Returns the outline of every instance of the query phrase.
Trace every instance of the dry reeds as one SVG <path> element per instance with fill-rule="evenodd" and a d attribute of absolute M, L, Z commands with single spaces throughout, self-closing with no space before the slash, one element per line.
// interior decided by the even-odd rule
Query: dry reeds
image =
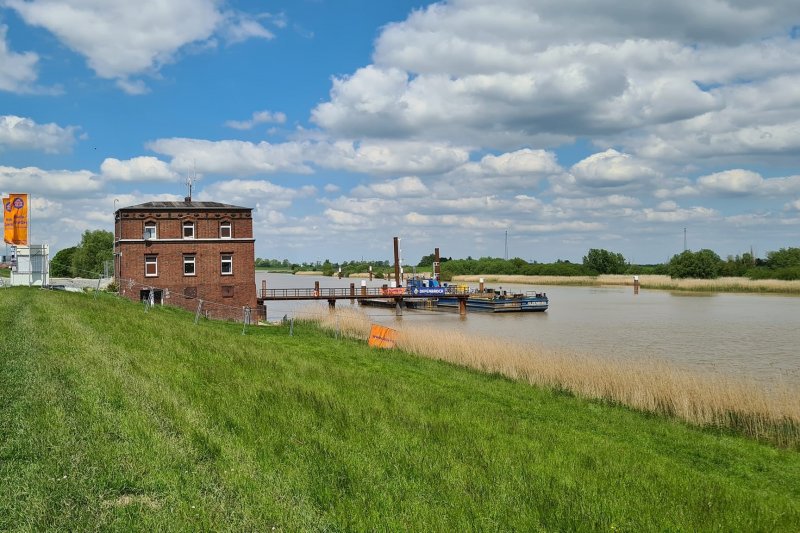
<path fill-rule="evenodd" d="M 800 294 L 800 280 L 783 280 L 767 279 L 753 280 L 741 277 L 725 277 L 714 279 L 673 279 L 665 275 L 639 275 L 640 288 L 683 291 L 715 292 L 756 292 Z M 489 283 L 508 283 L 542 285 L 595 286 L 612 285 L 633 286 L 633 275 L 566 276 L 485 275 L 481 276 L 471 275 L 453 276 L 453 281 L 477 282 L 482 278 Z"/>
<path fill-rule="evenodd" d="M 568 391 L 576 396 L 624 405 L 637 410 L 673 417 L 694 425 L 729 430 L 763 441 L 787 447 L 800 448 L 800 391 L 786 386 L 780 390 L 767 390 L 753 383 L 720 375 L 702 375 L 675 367 L 665 362 L 648 360 L 634 361 L 556 351 L 490 338 L 485 338 L 416 325 L 412 330 L 399 329 L 397 347 L 409 353 L 487 372 L 551 389 Z M 316 321 L 324 328 L 333 329 L 354 338 L 365 339 L 369 336 L 370 320 L 363 312 L 349 309 L 318 315 Z"/>

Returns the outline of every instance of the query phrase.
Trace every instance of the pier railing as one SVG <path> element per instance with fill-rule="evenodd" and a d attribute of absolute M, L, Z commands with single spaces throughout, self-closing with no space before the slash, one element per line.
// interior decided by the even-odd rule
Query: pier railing
<path fill-rule="evenodd" d="M 318 288 L 259 289 L 259 299 L 266 300 L 301 300 L 324 299 L 340 299 L 351 298 L 355 299 L 370 298 L 434 298 L 444 296 L 465 296 L 469 294 L 469 290 L 461 289 L 454 287 L 446 287 L 443 294 L 415 293 L 413 289 L 403 287 L 397 288 L 366 287 L 346 288 Z"/>

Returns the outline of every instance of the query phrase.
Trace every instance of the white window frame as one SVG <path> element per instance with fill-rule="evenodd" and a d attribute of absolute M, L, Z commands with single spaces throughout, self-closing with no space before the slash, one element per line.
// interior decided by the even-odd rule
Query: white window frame
<path fill-rule="evenodd" d="M 223 276 L 233 275 L 233 253 L 229 254 L 221 254 L 221 269 L 220 271 Z M 225 263 L 229 263 L 230 267 L 229 268 L 230 272 L 225 272 Z"/>
<path fill-rule="evenodd" d="M 197 270 L 196 259 L 196 255 L 183 255 L 183 276 L 196 276 Z M 188 264 L 192 264 L 192 272 L 187 274 L 186 269 Z"/>
<path fill-rule="evenodd" d="M 158 255 L 151 255 L 149 254 L 144 256 L 144 269 L 145 277 L 158 277 Z M 148 273 L 148 265 L 155 265 L 155 273 Z"/>
<path fill-rule="evenodd" d="M 231 239 L 233 232 L 232 227 L 232 223 L 228 221 L 220 222 L 219 231 L 219 235 L 221 239 Z M 227 235 L 224 236 L 223 229 L 227 229 Z"/>
<path fill-rule="evenodd" d="M 157 240 L 157 222 L 144 222 L 143 240 Z M 152 233 L 148 232 L 149 229 L 152 229 Z"/>
<path fill-rule="evenodd" d="M 195 223 L 193 222 L 183 222 L 182 227 L 182 235 L 183 239 L 194 239 L 195 237 Z M 187 228 L 191 228 L 191 235 L 187 235 Z"/>

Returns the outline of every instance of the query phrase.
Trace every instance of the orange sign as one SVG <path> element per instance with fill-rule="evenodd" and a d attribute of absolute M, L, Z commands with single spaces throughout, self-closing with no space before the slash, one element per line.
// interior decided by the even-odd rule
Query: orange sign
<path fill-rule="evenodd" d="M 4 242 L 10 244 L 12 240 L 13 226 L 13 219 L 11 213 L 11 208 L 10 199 L 7 197 L 3 197 L 2 200 L 3 215 L 4 225 Z"/>
<path fill-rule="evenodd" d="M 24 246 L 28 245 L 29 198 L 28 194 L 13 194 L 9 194 L 7 204 L 4 200 L 4 239 L 6 243 Z"/>
<path fill-rule="evenodd" d="M 374 347 L 388 349 L 394 348 L 397 335 L 397 331 L 387 327 L 372 324 L 368 344 L 370 347 Z"/>

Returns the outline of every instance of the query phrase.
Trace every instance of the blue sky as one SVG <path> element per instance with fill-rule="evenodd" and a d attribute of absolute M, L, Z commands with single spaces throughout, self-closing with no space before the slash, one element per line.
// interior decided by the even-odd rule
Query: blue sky
<path fill-rule="evenodd" d="M 765 2 L 751 7 L 732 0 L 602 3 L 586 0 L 454 0 L 446 2 L 360 1 L 227 2 L 210 0 L 0 0 L 0 191 L 33 193 L 32 236 L 56 250 L 76 244 L 85 229 L 111 229 L 113 206 L 184 197 L 186 174 L 197 175 L 194 198 L 254 207 L 257 256 L 299 261 L 391 258 L 393 235 L 403 238 L 403 258 L 411 264 L 438 246 L 446 257 L 504 256 L 506 230 L 510 255 L 538 261 L 580 260 L 589 248 L 608 248 L 640 263 L 663 261 L 682 250 L 684 227 L 692 250 L 707 247 L 725 256 L 755 249 L 757 254 L 800 243 L 800 64 L 799 13 L 792 1 Z"/>

